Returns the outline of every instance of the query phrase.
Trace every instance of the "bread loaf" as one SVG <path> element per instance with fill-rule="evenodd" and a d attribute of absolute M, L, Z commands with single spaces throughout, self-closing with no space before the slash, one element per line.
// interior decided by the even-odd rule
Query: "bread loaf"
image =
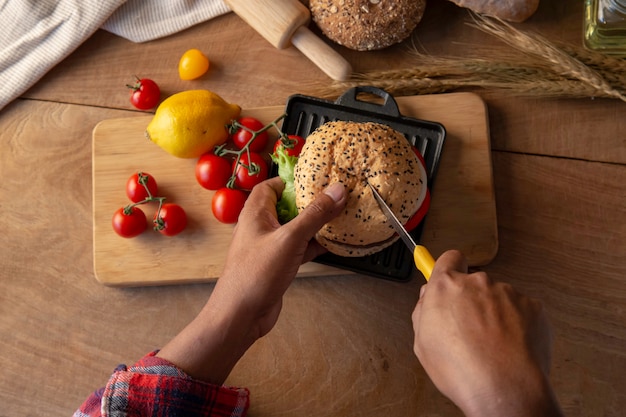
<path fill-rule="evenodd" d="M 310 0 L 309 5 L 311 12 L 312 19 L 326 36 L 337 43 L 352 49 L 362 51 L 381 49 L 400 42 L 409 37 L 421 19 L 426 5 L 426 0 Z"/>
<path fill-rule="evenodd" d="M 461 7 L 467 8 L 477 13 L 486 15 L 512 22 L 523 22 L 535 13 L 539 4 L 539 0 L 449 0 Z"/>

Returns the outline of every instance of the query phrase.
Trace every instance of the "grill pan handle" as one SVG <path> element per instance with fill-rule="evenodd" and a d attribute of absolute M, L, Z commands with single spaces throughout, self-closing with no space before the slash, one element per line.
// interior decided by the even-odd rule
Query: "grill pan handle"
<path fill-rule="evenodd" d="M 335 101 L 335 104 L 360 110 L 369 111 L 379 114 L 383 114 L 393 117 L 400 117 L 400 112 L 397 104 L 394 98 L 386 91 L 376 87 L 370 86 L 357 86 L 348 90 Z M 374 102 L 359 100 L 357 96 L 362 93 L 368 93 L 383 99 L 383 104 L 379 104 Z"/>

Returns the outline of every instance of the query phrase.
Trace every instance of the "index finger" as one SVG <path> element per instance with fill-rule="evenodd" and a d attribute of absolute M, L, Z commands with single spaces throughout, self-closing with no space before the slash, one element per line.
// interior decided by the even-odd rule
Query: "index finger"
<path fill-rule="evenodd" d="M 429 281 L 420 288 L 418 304 L 419 305 L 429 288 L 429 285 L 433 284 L 435 285 L 446 281 L 440 281 L 445 278 L 451 278 L 459 273 L 464 274 L 468 273 L 468 265 L 465 257 L 459 250 L 448 250 L 438 257 L 436 261 Z"/>
<path fill-rule="evenodd" d="M 244 210 L 257 210 L 267 209 L 274 210 L 277 202 L 281 195 L 285 185 L 279 177 L 274 177 L 260 183 L 254 187 L 248 198 L 244 207 Z"/>
<path fill-rule="evenodd" d="M 459 250 L 449 250 L 440 255 L 436 261 L 431 278 L 444 274 L 452 275 L 453 272 L 458 272 L 466 274 L 468 271 L 468 265 L 465 257 Z"/>

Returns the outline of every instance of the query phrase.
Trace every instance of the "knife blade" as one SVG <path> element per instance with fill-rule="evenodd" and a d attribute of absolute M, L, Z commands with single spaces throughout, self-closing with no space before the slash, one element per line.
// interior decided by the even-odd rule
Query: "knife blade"
<path fill-rule="evenodd" d="M 417 245 L 412 237 L 398 219 L 382 197 L 378 192 L 375 187 L 368 183 L 369 186 L 379 206 L 390 222 L 390 223 L 401 239 L 408 248 L 413 254 L 415 265 L 423 275 L 427 282 L 430 278 L 435 261 L 427 248 L 421 245 Z"/>

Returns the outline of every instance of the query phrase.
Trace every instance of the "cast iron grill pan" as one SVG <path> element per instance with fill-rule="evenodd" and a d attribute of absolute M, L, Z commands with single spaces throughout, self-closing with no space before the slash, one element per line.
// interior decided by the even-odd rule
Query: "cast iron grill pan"
<path fill-rule="evenodd" d="M 350 88 L 334 102 L 302 95 L 291 95 L 287 102 L 282 127 L 283 132 L 306 137 L 324 123 L 331 121 L 377 122 L 391 127 L 404 135 L 408 141 L 419 149 L 425 160 L 428 177 L 427 184 L 431 192 L 445 138 L 445 128 L 439 123 L 402 116 L 394 98 L 384 90 L 368 86 Z M 342 257 L 329 253 L 320 256 L 314 261 L 324 264 L 380 278 L 398 281 L 409 281 L 415 268 L 412 255 L 400 240 L 391 246 L 375 254 L 359 258 Z M 420 241 L 423 228 L 423 222 L 410 233 L 416 242 Z M 358 95 L 376 96 L 376 102 L 361 100 Z M 272 175 L 277 175 L 275 169 Z M 382 99 L 382 104 L 377 103 Z"/>

